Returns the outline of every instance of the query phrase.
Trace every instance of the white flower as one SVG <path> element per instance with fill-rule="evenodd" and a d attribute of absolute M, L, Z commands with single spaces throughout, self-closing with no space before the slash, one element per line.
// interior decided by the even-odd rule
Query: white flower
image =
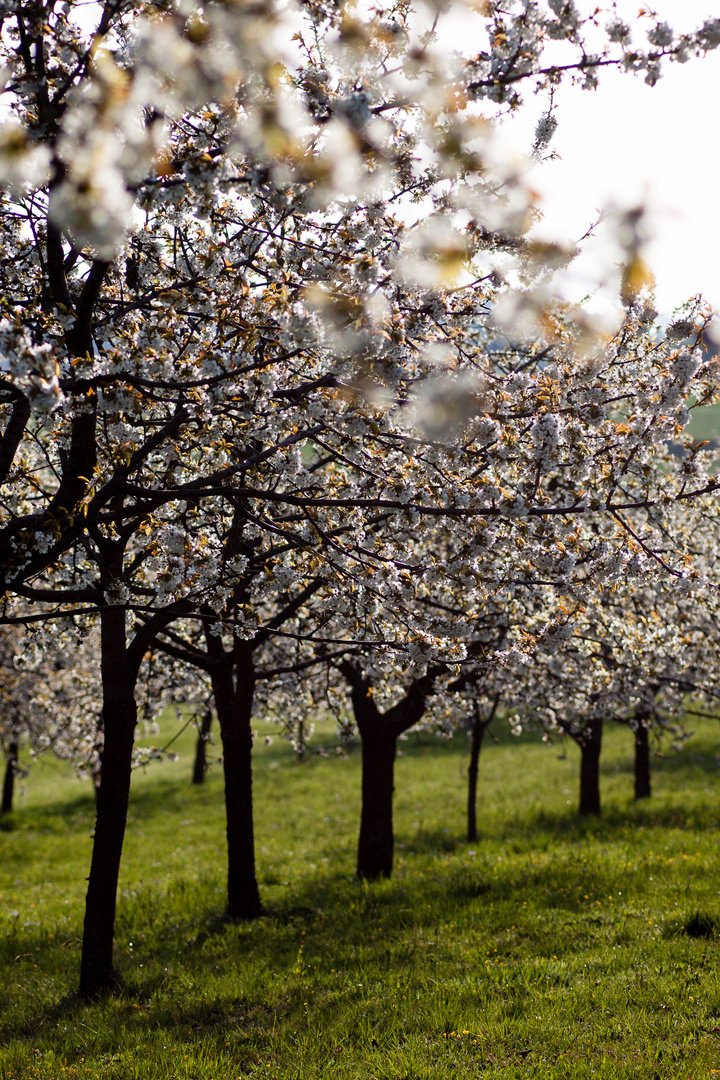
<path fill-rule="evenodd" d="M 697 35 L 699 43 L 706 49 L 716 49 L 720 43 L 720 19 L 708 19 L 702 26 Z"/>
<path fill-rule="evenodd" d="M 622 44 L 627 44 L 630 40 L 630 27 L 620 19 L 616 19 L 607 26 L 607 33 L 610 41 Z"/>
<path fill-rule="evenodd" d="M 24 128 L 15 122 L 11 121 L 0 125 L 0 183 L 15 192 L 21 193 L 29 188 L 36 188 L 47 182 L 51 159 L 50 149 L 46 145 L 30 141 Z"/>
<path fill-rule="evenodd" d="M 673 31 L 667 22 L 659 22 L 652 30 L 648 32 L 648 39 L 650 43 L 661 48 L 667 47 L 671 45 L 673 41 Z"/>
<path fill-rule="evenodd" d="M 558 126 L 558 121 L 553 113 L 548 112 L 542 115 L 536 126 L 533 145 L 533 156 L 538 157 L 550 142 Z"/>
<path fill-rule="evenodd" d="M 119 148 L 115 139 L 104 132 L 89 141 L 82 149 L 70 146 L 65 150 L 75 150 L 73 158 L 68 162 L 66 178 L 51 191 L 49 209 L 50 216 L 54 222 L 82 245 L 90 245 L 101 258 L 113 259 L 125 240 L 126 232 L 130 224 L 134 202 L 118 164 Z"/>

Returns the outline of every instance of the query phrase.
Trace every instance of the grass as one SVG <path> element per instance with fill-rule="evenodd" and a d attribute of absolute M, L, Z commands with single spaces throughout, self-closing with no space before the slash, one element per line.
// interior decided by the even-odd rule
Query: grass
<path fill-rule="evenodd" d="M 604 819 L 576 820 L 577 753 L 505 735 L 482 751 L 480 841 L 470 848 L 463 840 L 466 746 L 411 735 L 396 769 L 396 875 L 389 881 L 363 885 L 353 878 L 359 783 L 359 752 L 297 762 L 284 742 L 256 748 L 257 867 L 267 914 L 253 924 L 230 925 L 223 918 L 223 827 L 221 779 L 216 765 L 202 789 L 189 784 L 191 733 L 179 740 L 180 759 L 136 774 L 118 907 L 117 959 L 126 987 L 119 996 L 86 1006 L 75 997 L 84 886 L 89 862 L 93 808 L 89 789 L 50 761 L 38 765 L 25 783 L 20 806 L 0 830 L 0 1080 L 94 1078 L 121 1080 L 237 1080 L 242 1077 L 395 1080 L 442 1078 L 709 1078 L 720 1075 L 720 920 L 717 775 L 720 730 L 706 722 L 680 756 L 657 759 L 652 800 L 633 805 L 629 731 L 608 732 L 603 769 Z"/>
<path fill-rule="evenodd" d="M 691 421 L 688 428 L 688 434 L 698 441 L 709 440 L 718 441 L 718 432 L 720 432 L 720 404 L 713 404 L 693 410 L 691 414 Z"/>

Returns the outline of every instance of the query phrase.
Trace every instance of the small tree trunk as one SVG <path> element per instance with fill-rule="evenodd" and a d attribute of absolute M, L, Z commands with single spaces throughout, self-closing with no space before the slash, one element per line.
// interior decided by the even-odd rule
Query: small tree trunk
<path fill-rule="evenodd" d="M 476 710 L 471 731 L 471 750 L 468 771 L 467 827 L 467 840 L 471 843 L 477 842 L 478 837 L 477 830 L 477 817 L 476 810 L 477 786 L 479 759 L 486 726 L 481 720 L 478 712 Z"/>
<path fill-rule="evenodd" d="M 648 728 L 642 722 L 642 718 L 637 717 L 637 726 L 634 732 L 634 796 L 637 801 L 651 796 L 651 782 L 649 736 Z"/>
<path fill-rule="evenodd" d="M 13 739 L 8 745 L 4 778 L 2 798 L 2 805 L 0 809 L 0 814 L 12 813 L 15 781 L 19 757 L 19 742 Z"/>
<path fill-rule="evenodd" d="M 372 734 L 366 731 L 362 735 L 362 796 L 361 821 L 358 848 L 357 873 L 358 878 L 371 880 L 383 877 L 390 877 L 392 873 L 394 848 L 393 818 L 394 765 L 396 753 L 396 738 L 386 733 L 381 732 Z"/>
<path fill-rule="evenodd" d="M 203 715 L 202 724 L 197 739 L 192 780 L 193 784 L 203 784 L 207 771 L 207 745 L 209 738 L 212 722 L 212 712 L 209 707 Z"/>
<path fill-rule="evenodd" d="M 233 656 L 225 654 L 223 660 L 215 666 L 211 675 L 216 708 L 221 730 L 225 792 L 227 849 L 228 853 L 227 911 L 229 918 L 251 920 L 263 914 L 256 876 L 252 792 L 252 734 L 251 725 L 255 680 L 252 652 L 247 642 L 236 640 Z M 209 646 L 219 645 L 218 640 L 209 638 Z M 236 683 L 233 687 L 232 667 L 234 662 Z"/>
<path fill-rule="evenodd" d="M 380 713 L 373 699 L 371 682 L 353 662 L 345 659 L 339 666 L 350 686 L 354 714 L 362 742 L 362 793 L 361 820 L 358 847 L 357 876 L 362 879 L 373 879 L 391 876 L 394 850 L 393 819 L 394 766 L 397 738 L 419 721 L 424 713 L 428 696 L 432 693 L 438 671 L 428 671 L 424 677 L 411 681 L 400 701 L 384 713 Z"/>
<path fill-rule="evenodd" d="M 476 808 L 477 798 L 477 784 L 479 759 L 485 732 L 494 719 L 500 700 L 500 695 L 496 693 L 490 712 L 484 721 L 481 717 L 480 710 L 477 699 L 473 699 L 473 722 L 471 730 L 471 751 L 468 769 L 467 833 L 468 842 L 473 843 L 478 841 Z"/>
<path fill-rule="evenodd" d="M 115 987 L 118 982 L 113 963 L 113 943 L 117 887 L 126 822 L 130 788 L 133 744 L 137 713 L 134 691 L 136 674 L 128 660 L 125 637 L 125 610 L 112 607 L 102 613 L 101 663 L 103 686 L 103 721 L 104 741 L 92 857 L 86 900 L 81 961 L 80 994 L 86 997 L 94 997 Z"/>
<path fill-rule="evenodd" d="M 601 812 L 599 777 L 599 772 L 602 736 L 602 719 L 595 719 L 588 725 L 579 743 L 581 754 L 580 779 L 580 796 L 579 813 L 584 816 L 600 816 Z"/>
<path fill-rule="evenodd" d="M 297 727 L 296 754 L 296 760 L 299 762 L 303 762 L 306 756 L 307 746 L 305 736 L 305 723 L 303 719 L 299 719 Z"/>

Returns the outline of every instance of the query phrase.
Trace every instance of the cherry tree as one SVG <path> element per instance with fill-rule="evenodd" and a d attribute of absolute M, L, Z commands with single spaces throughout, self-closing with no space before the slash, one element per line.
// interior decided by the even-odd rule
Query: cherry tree
<path fill-rule="evenodd" d="M 112 3 L 95 8 L 49 1 L 33 8 L 9 4 L 2 10 L 8 116 L 0 131 L 3 274 L 0 569 L 7 621 L 20 620 L 29 601 L 50 619 L 97 615 L 100 622 L 103 748 L 97 824 L 86 908 L 81 988 L 88 995 L 114 985 L 113 924 L 137 718 L 136 688 L 144 657 L 178 619 L 199 619 L 235 666 L 224 740 L 247 758 L 253 640 L 285 594 L 296 598 L 319 582 L 325 611 L 308 635 L 307 648 L 333 645 L 333 621 L 342 640 L 382 644 L 421 665 L 466 663 L 476 621 L 491 597 L 525 593 L 545 634 L 558 624 L 556 587 L 571 581 L 580 594 L 631 566 L 650 572 L 660 564 L 682 574 L 683 540 L 662 526 L 662 507 L 716 490 L 714 478 L 653 455 L 687 420 L 687 399 L 705 400 L 714 392 L 715 372 L 698 351 L 654 342 L 636 230 L 625 222 L 624 324 L 609 340 L 553 302 L 547 274 L 572 253 L 526 239 L 535 208 L 520 170 L 497 160 L 492 125 L 528 91 L 548 90 L 565 75 L 592 87 L 602 67 L 615 64 L 655 81 L 662 64 L 720 44 L 717 19 L 682 37 L 651 18 L 643 47 L 633 45 L 628 28 L 613 19 L 596 49 L 573 2 L 484 4 L 486 51 L 463 57 L 442 47 L 438 11 L 400 5 L 366 13 L 346 8 Z M 459 596 L 467 624 L 424 601 Z M 541 156 L 554 127 L 550 114 L 539 124 L 532 152 Z"/>
<path fill-rule="evenodd" d="M 11 813 L 13 806 L 15 780 L 20 768 L 19 763 L 20 743 L 28 716 L 28 681 L 15 667 L 16 635 L 6 627 L 0 635 L 0 707 L 1 713 L 0 734 L 5 762 L 1 808 L 0 813 Z"/>
<path fill-rule="evenodd" d="M 600 587 L 567 624 L 561 644 L 540 640 L 527 657 L 525 677 L 525 710 L 518 723 L 540 721 L 549 733 L 563 732 L 577 743 L 581 752 L 580 783 L 580 813 L 600 814 L 599 766 L 604 722 L 611 720 L 625 724 L 632 730 L 635 753 L 635 799 L 650 795 L 649 735 L 671 740 L 677 748 L 688 735 L 683 725 L 686 712 L 710 707 L 718 695 L 717 586 L 717 556 L 716 507 L 701 500 L 692 506 L 671 508 L 694 556 L 693 575 L 673 574 L 650 575 L 625 572 L 623 579 Z M 706 453 L 695 444 L 684 461 L 691 472 Z"/>
<path fill-rule="evenodd" d="M 251 753 L 253 741 L 252 718 L 258 679 L 272 677 L 276 672 L 258 671 L 258 656 L 262 657 L 276 632 L 286 633 L 285 626 L 294 624 L 294 617 L 320 589 L 324 579 L 315 578 L 293 596 L 283 587 L 271 591 L 251 608 L 248 603 L 251 583 L 259 578 L 264 581 L 274 572 L 280 577 L 280 568 L 274 566 L 277 551 L 254 551 L 248 546 L 250 558 L 232 595 L 227 597 L 219 613 L 208 606 L 199 605 L 192 620 L 187 618 L 162 629 L 155 639 L 156 649 L 181 663 L 185 670 L 203 673 L 209 685 L 220 728 L 225 796 L 228 864 L 227 883 L 227 914 L 232 918 L 253 919 L 263 912 L 257 881 L 254 842 Z"/>
<path fill-rule="evenodd" d="M 12 809 L 15 776 L 20 772 L 20 748 L 24 748 L 26 761 L 23 771 L 27 770 L 38 756 L 47 753 L 72 762 L 81 775 L 91 775 L 97 762 L 100 737 L 97 728 L 98 674 L 95 669 L 92 649 L 87 647 L 70 648 L 66 636 L 49 632 L 47 627 L 24 630 L 18 626 L 5 626 L 0 636 L 0 699 L 2 703 L 1 737 L 6 760 L 3 792 L 2 813 Z"/>

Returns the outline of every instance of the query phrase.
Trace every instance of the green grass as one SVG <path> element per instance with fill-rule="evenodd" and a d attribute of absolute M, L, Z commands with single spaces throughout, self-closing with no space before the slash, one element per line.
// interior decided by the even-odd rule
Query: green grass
<path fill-rule="evenodd" d="M 718 441 L 718 435 L 720 431 L 720 404 L 714 404 L 692 410 L 691 421 L 688 428 L 688 432 L 696 441 L 709 440 Z"/>
<path fill-rule="evenodd" d="M 17 810 L 0 832 L 0 1078 L 102 1078 L 152 1080 L 237 1080 L 242 1077 L 398 1080 L 441 1078 L 709 1078 L 720 1073 L 720 898 L 718 768 L 720 729 L 707 722 L 681 755 L 656 760 L 652 800 L 633 805 L 629 731 L 610 730 L 604 756 L 602 821 L 576 820 L 577 751 L 504 735 L 484 748 L 481 763 L 480 842 L 470 848 L 463 840 L 466 746 L 412 735 L 396 768 L 396 874 L 391 881 L 362 885 L 353 878 L 360 766 L 358 751 L 297 763 L 285 743 L 257 747 L 256 814 L 259 877 L 267 914 L 255 923 L 235 926 L 223 920 L 223 824 L 221 778 L 216 764 L 204 788 L 190 786 L 190 733 L 180 741 L 181 758 L 136 774 L 118 907 L 117 961 L 126 985 L 121 995 L 87 1006 L 75 998 L 84 885 L 89 863 L 93 809 L 89 786 L 73 780 L 55 762 L 40 763 L 28 778 Z"/>

